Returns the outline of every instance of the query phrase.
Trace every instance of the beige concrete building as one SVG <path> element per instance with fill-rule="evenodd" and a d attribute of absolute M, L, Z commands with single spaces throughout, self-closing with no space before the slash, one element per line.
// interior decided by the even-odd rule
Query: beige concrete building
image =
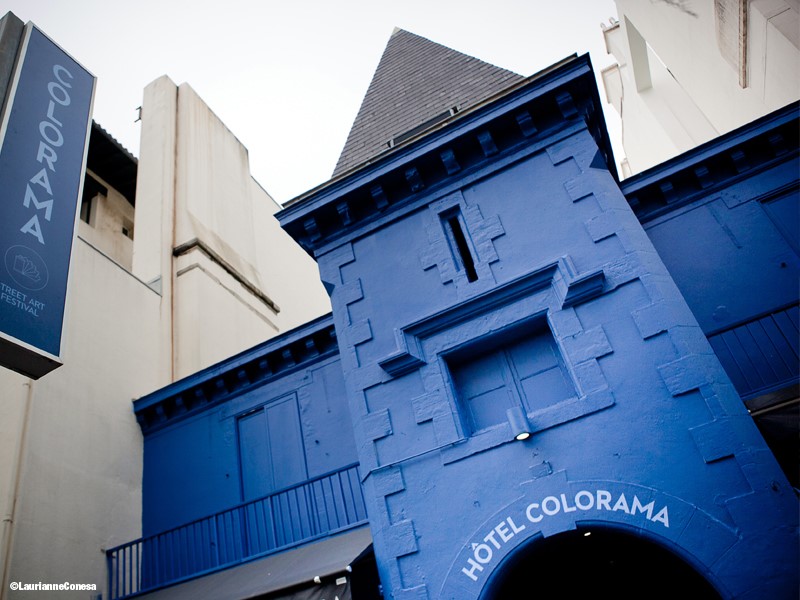
<path fill-rule="evenodd" d="M 97 125 L 93 127 L 78 234 L 74 247 L 63 343 L 64 365 L 36 382 L 0 367 L 0 511 L 3 531 L 0 540 L 1 598 L 16 597 L 9 589 L 10 581 L 96 583 L 98 591 L 81 596 L 105 593 L 105 549 L 141 535 L 142 440 L 130 401 L 331 310 L 314 262 L 280 228 L 273 215 L 280 207 L 250 175 L 247 150 L 187 84 L 177 85 L 164 76 L 145 88 L 141 117 L 141 155 L 138 161 Z"/>
<path fill-rule="evenodd" d="M 790 103 L 800 98 L 800 3 L 796 0 L 661 0 L 647 2 L 636 0 L 616 0 L 618 20 L 603 29 L 608 52 L 616 58 L 617 64 L 603 70 L 602 75 L 607 99 L 621 115 L 623 144 L 626 156 L 621 171 L 623 176 L 642 171 Z"/>

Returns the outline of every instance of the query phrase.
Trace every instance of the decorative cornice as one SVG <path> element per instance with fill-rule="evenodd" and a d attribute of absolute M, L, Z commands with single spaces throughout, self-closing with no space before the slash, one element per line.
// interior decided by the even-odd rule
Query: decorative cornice
<path fill-rule="evenodd" d="M 798 157 L 800 104 L 793 103 L 764 117 L 623 181 L 620 186 L 630 205 L 641 222 L 646 222 L 694 201 L 779 164 Z"/>
<path fill-rule="evenodd" d="M 201 252 L 213 262 L 218 265 L 249 292 L 264 304 L 276 314 L 280 313 L 280 307 L 256 286 L 224 259 L 207 244 L 198 238 L 194 238 L 186 242 L 177 246 L 173 250 L 173 256 L 178 257 L 188 253 L 195 249 Z"/>
<path fill-rule="evenodd" d="M 266 342 L 134 401 L 134 411 L 143 433 L 148 434 L 176 421 L 201 412 L 228 400 L 257 386 L 305 368 L 320 360 L 339 354 L 332 316 L 329 314 Z"/>
<path fill-rule="evenodd" d="M 422 195 L 455 179 L 472 173 L 526 145 L 539 142 L 566 128 L 583 121 L 597 141 L 612 172 L 614 163 L 589 58 L 585 55 L 562 62 L 552 69 L 529 78 L 525 83 L 471 110 L 461 112 L 437 128 L 409 141 L 383 157 L 344 177 L 333 180 L 297 199 L 276 215 L 282 227 L 312 256 L 324 246 L 357 229 L 362 229 L 390 212 L 417 200 Z"/>

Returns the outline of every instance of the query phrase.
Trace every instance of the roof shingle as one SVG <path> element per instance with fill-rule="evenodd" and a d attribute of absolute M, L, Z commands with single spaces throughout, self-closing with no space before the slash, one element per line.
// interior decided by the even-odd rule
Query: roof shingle
<path fill-rule="evenodd" d="M 455 107 L 460 111 L 479 103 L 502 89 L 523 80 L 522 76 L 466 55 L 401 29 L 395 29 L 388 42 L 352 127 L 333 174 L 333 178 L 373 158 L 389 148 L 390 141 Z"/>

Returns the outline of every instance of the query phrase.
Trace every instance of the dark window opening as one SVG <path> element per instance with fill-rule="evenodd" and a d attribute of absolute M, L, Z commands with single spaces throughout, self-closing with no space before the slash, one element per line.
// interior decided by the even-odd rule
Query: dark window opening
<path fill-rule="evenodd" d="M 443 218 L 445 227 L 453 256 L 459 271 L 463 270 L 465 272 L 468 282 L 475 282 L 478 278 L 475 262 L 461 222 L 460 213 L 451 214 Z"/>
<path fill-rule="evenodd" d="M 102 185 L 95 179 L 87 173 L 85 176 L 81 201 L 80 215 L 80 219 L 88 224 L 92 225 L 92 217 L 93 201 L 97 195 L 108 196 L 108 189 Z"/>
<path fill-rule="evenodd" d="M 795 384 L 777 392 L 754 398 L 745 402 L 750 414 L 763 437 L 778 462 L 791 485 L 796 489 L 800 489 L 800 441 L 797 434 L 800 421 L 800 402 L 798 385 Z"/>
<path fill-rule="evenodd" d="M 82 199 L 80 213 L 80 219 L 86 223 L 90 225 L 92 207 L 94 196 L 87 198 L 85 195 Z"/>
<path fill-rule="evenodd" d="M 132 222 L 127 219 L 123 219 L 123 223 L 121 229 L 122 234 L 132 240 L 134 239 L 134 226 Z"/>

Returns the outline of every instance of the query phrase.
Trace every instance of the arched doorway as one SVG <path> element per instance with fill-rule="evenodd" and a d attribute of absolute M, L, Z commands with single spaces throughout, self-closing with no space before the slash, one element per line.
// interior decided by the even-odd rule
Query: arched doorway
<path fill-rule="evenodd" d="M 586 526 L 546 538 L 536 538 L 514 552 L 497 570 L 482 594 L 481 600 L 612 597 L 616 600 L 651 598 L 691 598 L 695 600 L 719 600 L 720 596 L 703 576 L 674 553 L 647 539 L 618 528 Z"/>

